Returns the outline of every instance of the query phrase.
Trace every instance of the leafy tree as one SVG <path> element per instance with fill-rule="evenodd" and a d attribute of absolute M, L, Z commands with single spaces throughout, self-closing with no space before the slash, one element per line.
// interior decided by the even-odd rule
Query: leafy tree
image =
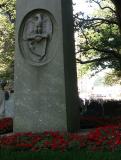
<path fill-rule="evenodd" d="M 119 0 L 111 0 L 115 7 L 115 12 L 118 24 L 120 31 L 121 34 L 121 1 Z"/>
<path fill-rule="evenodd" d="M 0 0 L 0 79 L 13 79 L 13 70 L 15 46 L 15 34 L 14 36 L 15 28 L 15 16 L 16 12 L 15 7 L 15 0 L 9 0 L 11 1 L 5 0 Z"/>
<path fill-rule="evenodd" d="M 81 12 L 74 15 L 75 23 L 75 31 L 78 31 L 80 35 L 80 41 L 78 46 L 77 55 L 77 63 L 82 64 L 83 64 L 83 70 L 79 71 L 83 74 L 88 70 L 95 70 L 95 72 L 98 72 L 103 69 L 109 68 L 113 69 L 112 76 L 107 77 L 106 82 L 107 84 L 112 79 L 108 77 L 116 77 L 120 82 L 121 72 L 121 1 L 119 0 L 86 0 L 91 3 L 93 2 L 96 3 L 99 7 L 100 9 L 92 16 L 85 16 L 85 14 Z M 14 33 L 15 27 L 15 17 L 16 13 L 15 6 L 16 0 L 0 0 L 0 78 L 9 79 L 13 78 L 14 55 L 15 49 L 15 37 Z"/>
<path fill-rule="evenodd" d="M 90 69 L 91 70 L 95 70 L 94 74 L 103 70 L 107 68 L 109 68 L 113 70 L 111 74 L 107 75 L 105 83 L 111 84 L 116 81 L 120 82 L 121 77 L 121 35 L 120 33 L 121 29 L 120 22 L 121 18 L 120 17 L 114 2 L 114 4 L 110 1 L 108 0 L 88 0 L 89 4 L 94 3 L 98 5 L 99 9 L 96 10 L 93 15 L 86 15 L 82 12 L 78 13 L 74 16 L 75 20 L 75 31 L 78 31 L 80 39 L 80 40 L 77 46 L 77 63 L 81 63 L 80 64 L 85 66 L 85 71 L 84 73 Z M 113 78 L 115 73 L 115 81 L 113 81 L 112 76 Z"/>

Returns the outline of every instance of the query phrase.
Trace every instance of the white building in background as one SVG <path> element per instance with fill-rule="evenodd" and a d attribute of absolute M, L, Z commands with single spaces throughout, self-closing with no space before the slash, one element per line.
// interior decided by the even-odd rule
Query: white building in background
<path fill-rule="evenodd" d="M 90 78 L 89 78 L 90 76 L 88 75 L 78 79 L 78 83 L 79 97 L 83 99 L 110 99 L 121 100 L 121 85 L 116 84 L 112 86 L 104 85 L 104 78 L 107 73 L 111 73 L 109 72 L 112 70 L 108 69 L 98 73 L 97 75 Z"/>
<path fill-rule="evenodd" d="M 79 97 L 83 99 L 110 99 L 121 100 L 121 85 L 117 85 L 109 86 L 104 85 L 101 83 L 97 85 L 95 85 L 95 80 L 93 79 L 86 78 L 82 79 L 79 79 L 78 82 Z"/>

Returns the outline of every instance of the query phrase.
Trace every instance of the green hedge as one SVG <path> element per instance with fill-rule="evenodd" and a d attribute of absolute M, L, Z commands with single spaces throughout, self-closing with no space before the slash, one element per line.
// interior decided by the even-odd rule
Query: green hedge
<path fill-rule="evenodd" d="M 61 151 L 57 151 L 43 150 L 40 152 L 33 153 L 31 152 L 12 152 L 8 150 L 0 150 L 0 160 L 121 160 L 121 151 L 117 152 L 91 152 L 86 150 L 80 151 L 74 151 L 74 150 L 62 152 Z"/>

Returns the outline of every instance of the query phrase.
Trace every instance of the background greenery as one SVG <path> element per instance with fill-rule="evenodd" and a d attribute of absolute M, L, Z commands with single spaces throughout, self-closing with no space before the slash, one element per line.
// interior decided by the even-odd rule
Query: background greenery
<path fill-rule="evenodd" d="M 89 71 L 94 71 L 93 73 L 94 75 L 102 70 L 109 68 L 113 71 L 105 77 L 105 83 L 108 84 L 117 83 L 121 84 L 121 29 L 120 2 L 119 0 L 87 0 L 88 5 L 94 3 L 99 7 L 92 15 L 86 15 L 80 11 L 80 12 L 75 14 L 74 17 L 75 26 L 74 27 L 76 33 L 78 32 L 79 37 L 77 46 L 76 47 L 76 56 L 77 60 L 78 76 L 81 76 Z M 15 7 L 16 0 L 0 0 L 0 79 L 13 79 L 14 65 L 15 45 L 15 29 L 16 5 Z"/>
<path fill-rule="evenodd" d="M 5 0 L 0 0 L 0 80 L 3 79 L 8 79 L 6 80 L 13 79 L 14 58 L 15 50 L 15 18 L 16 14 L 15 5 L 15 0 L 9 0 L 11 1 Z"/>
<path fill-rule="evenodd" d="M 76 48 L 77 65 L 78 69 L 79 75 L 82 76 L 90 71 L 93 71 L 93 75 L 94 75 L 105 69 L 111 69 L 110 73 L 106 75 L 105 80 L 105 84 L 121 83 L 121 41 L 120 28 L 119 21 L 120 17 L 117 16 L 116 7 L 112 2 L 111 0 L 87 0 L 87 5 L 92 5 L 92 4 L 97 6 L 97 9 L 92 13 L 94 14 L 86 15 L 86 13 L 78 12 L 75 16 L 74 14 L 75 24 L 75 30 L 78 34 L 78 40 Z"/>
<path fill-rule="evenodd" d="M 119 152 L 91 152 L 86 150 L 80 151 L 74 151 L 74 150 L 63 152 L 59 151 L 55 151 L 43 150 L 40 152 L 35 153 L 27 152 L 19 153 L 21 152 L 16 153 L 18 152 L 12 152 L 8 150 L 9 151 L 5 150 L 1 150 L 0 155 L 1 155 L 1 159 L 4 160 L 37 160 L 41 158 L 41 160 L 103 160 L 101 159 L 106 160 L 120 160 L 121 154 L 120 150 Z"/>

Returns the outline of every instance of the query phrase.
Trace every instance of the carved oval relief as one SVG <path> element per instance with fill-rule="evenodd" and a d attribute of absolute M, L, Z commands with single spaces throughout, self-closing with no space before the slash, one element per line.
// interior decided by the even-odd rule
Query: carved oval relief
<path fill-rule="evenodd" d="M 22 55 L 28 63 L 32 65 L 39 66 L 43 65 L 49 62 L 53 57 L 53 53 L 48 51 L 53 37 L 53 18 L 51 14 L 47 11 L 39 9 L 38 10 L 34 10 L 26 15 L 22 22 L 19 32 L 19 45 L 21 52 Z M 50 54 L 52 55 L 47 55 Z"/>

